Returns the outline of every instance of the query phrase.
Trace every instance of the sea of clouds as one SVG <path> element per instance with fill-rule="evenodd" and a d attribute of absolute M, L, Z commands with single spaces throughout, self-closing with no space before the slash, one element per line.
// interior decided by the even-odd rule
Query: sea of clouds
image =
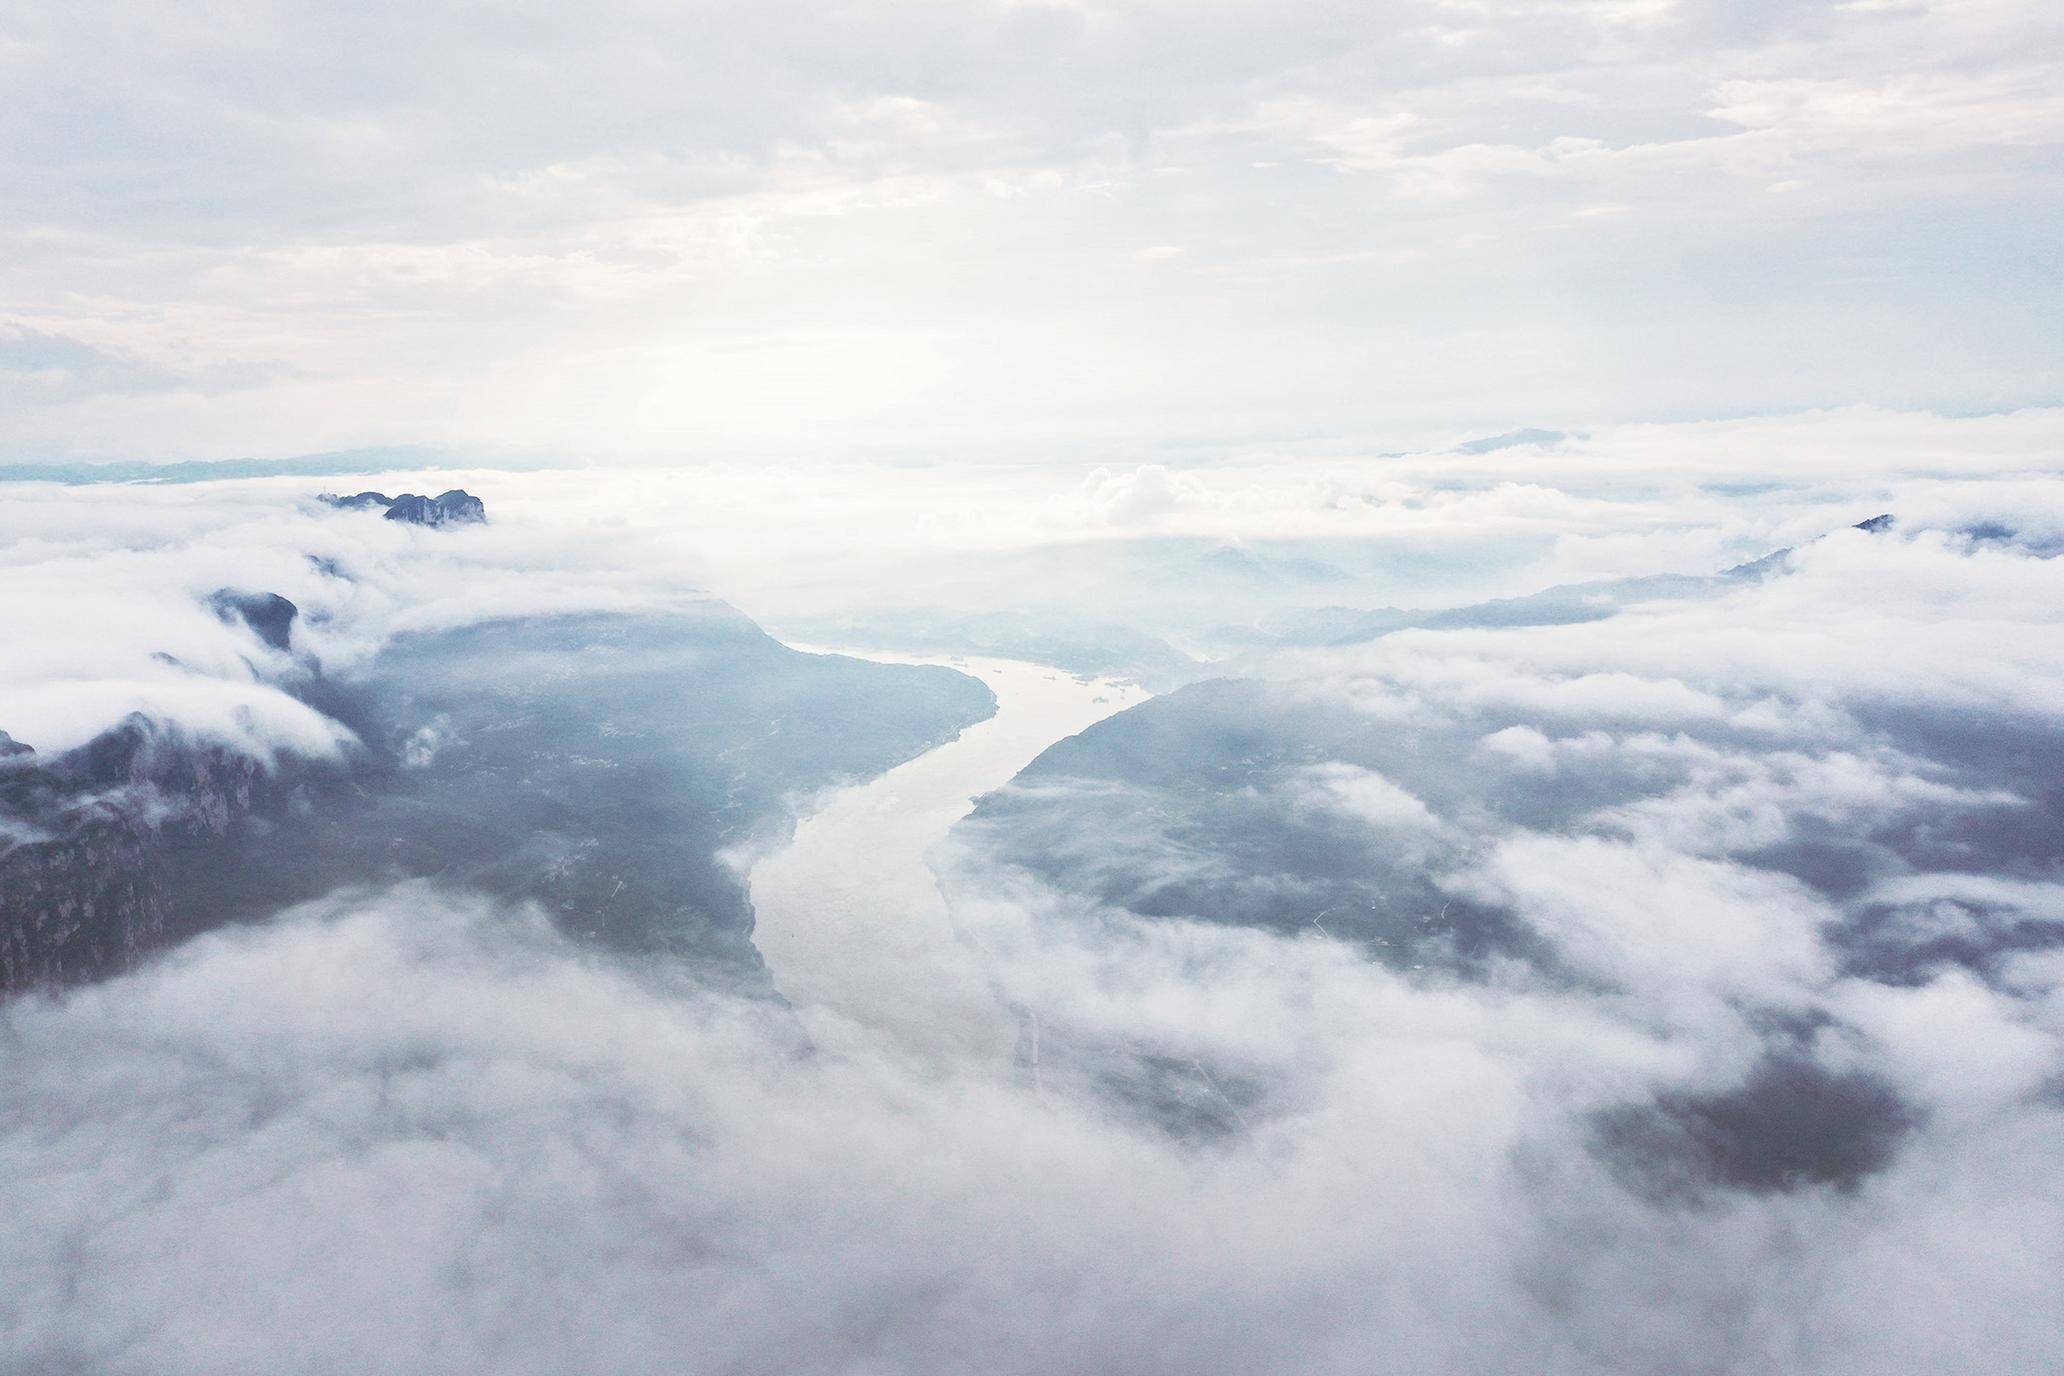
<path fill-rule="evenodd" d="M 317 509 L 281 480 L 171 488 L 0 488 L 0 730 L 54 751 L 139 710 L 259 753 L 334 749 L 333 730 L 285 691 L 298 669 L 202 605 L 218 586 L 283 593 L 304 609 L 294 648 L 342 671 L 398 633 L 525 611 L 650 606 L 707 589 L 767 618 L 910 598 L 913 576 L 963 569 L 925 595 L 979 607 L 1028 559 L 1062 572 L 1099 545 L 1200 539 L 1407 551 L 1358 564 L 1348 585 L 1257 589 L 1252 598 L 1439 605 L 1590 577 L 1715 570 L 1793 546 L 1769 575 L 1548 627 L 1434 630 L 1242 659 L 1258 721 L 1357 723 L 1356 746 L 1259 780 L 1251 806 L 1340 829 L 1365 861 L 1504 918 L 1522 942 L 1485 963 L 1392 963 L 1325 933 L 1140 915 L 997 860 L 977 826 L 941 855 L 958 925 L 1005 1003 L 1065 1045 L 1189 1062 L 1231 1111 L 1202 1131 L 1125 1103 L 1089 1054 L 1039 1073 L 897 1032 L 810 1048 L 783 1011 L 565 945 L 541 918 L 431 884 L 360 889 L 194 941 L 126 976 L 69 994 L 15 997 L 0 1016 L 0 1368 L 25 1372 L 1734 1372 L 2047 1371 L 2063 1349 L 2064 889 L 2053 842 L 2016 819 L 2051 816 L 2064 722 L 2064 486 L 2055 413 L 1963 421 L 1866 413 L 1603 433 L 1465 458 L 1267 458 L 1206 469 L 824 469 L 462 475 L 490 506 L 486 529 L 433 533 Z M 1846 1167 L 1757 1179 L 1723 1105 L 1840 1090 L 1865 1134 Z M 1146 811 L 1088 858 L 1109 870 L 1165 854 Z M 1166 629 L 1183 596 L 1177 577 L 1118 598 L 1139 624 Z M 1832 837 L 1855 843 L 1842 883 L 1776 857 Z M 1167 859 L 1264 881 L 1194 847 Z M 1891 531 L 1846 528 L 1889 509 Z"/>

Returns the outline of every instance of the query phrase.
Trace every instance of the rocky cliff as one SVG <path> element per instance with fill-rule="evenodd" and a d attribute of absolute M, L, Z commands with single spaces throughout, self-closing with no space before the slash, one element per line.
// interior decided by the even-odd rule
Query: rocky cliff
<path fill-rule="evenodd" d="M 791 651 L 734 610 L 713 602 L 636 615 L 589 613 L 506 619 L 401 637 L 348 675 L 328 676 L 305 655 L 281 686 L 346 729 L 355 742 L 334 759 L 282 754 L 265 763 L 137 717 L 54 759 L 0 736 L 0 991 L 94 979 L 203 930 L 263 916 L 345 885 L 432 878 L 545 910 L 571 938 L 609 949 L 688 962 L 719 983 L 748 993 L 765 989 L 744 882 L 728 854 L 787 825 L 792 802 L 836 780 L 870 776 L 941 742 L 993 710 L 994 698 L 981 683 L 948 669 L 880 664 Z M 291 647 L 297 616 L 286 598 L 223 590 L 209 604 L 276 651 Z"/>
<path fill-rule="evenodd" d="M 219 849 L 232 820 L 250 812 L 259 771 L 254 761 L 229 751 L 186 740 L 138 715 L 86 745 L 48 761 L 10 738 L 0 737 L 0 990 L 77 982 L 111 974 L 183 934 L 181 906 L 173 894 L 179 867 L 167 865 L 168 857 L 202 855 Z"/>
<path fill-rule="evenodd" d="M 481 499 L 460 489 L 451 489 L 433 498 L 405 492 L 393 498 L 371 490 L 345 496 L 327 493 L 319 495 L 318 500 L 334 507 L 347 510 L 380 510 L 387 519 L 434 527 L 456 524 L 478 524 L 486 521 L 485 505 Z"/>

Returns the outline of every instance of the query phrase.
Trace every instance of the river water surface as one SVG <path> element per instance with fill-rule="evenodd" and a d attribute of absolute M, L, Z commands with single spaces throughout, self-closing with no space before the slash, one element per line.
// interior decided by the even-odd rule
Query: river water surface
<path fill-rule="evenodd" d="M 929 855 L 979 796 L 1005 784 L 1047 746 L 1149 696 L 1131 683 L 1079 677 L 1049 666 L 1003 659 L 902 656 L 841 650 L 879 662 L 947 665 L 983 679 L 997 695 L 998 712 L 951 741 L 871 781 L 821 794 L 787 845 L 755 861 L 748 876 L 756 918 L 754 939 L 776 981 L 815 1039 L 829 1047 L 893 1037 L 915 1052 L 1009 1056 L 1017 1035 L 1017 1023 L 993 996 L 967 950 L 957 940 Z"/>

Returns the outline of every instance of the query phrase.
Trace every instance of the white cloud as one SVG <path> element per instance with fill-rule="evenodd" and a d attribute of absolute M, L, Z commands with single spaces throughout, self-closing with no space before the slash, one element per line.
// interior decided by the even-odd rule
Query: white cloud
<path fill-rule="evenodd" d="M 0 630 L 31 651 L 0 662 L 0 728 L 31 714 L 60 739 L 56 683 L 79 724 L 142 703 L 206 729 L 290 742 L 304 723 L 266 715 L 291 667 L 199 601 L 224 584 L 285 593 L 309 614 L 294 645 L 348 666 L 397 633 L 525 610 L 651 606 L 707 585 L 748 607 L 865 610 L 907 596 L 995 606 L 999 589 L 1078 614 L 1161 610 L 1086 560 L 1113 549 L 1192 617 L 1211 616 L 1185 551 L 1226 547 L 1261 607 L 1416 590 L 1459 602 L 1493 576 L 1518 593 L 1568 567 L 1607 568 L 1683 538 L 1697 573 L 1835 529 L 1765 580 L 1637 596 L 1614 617 L 1571 625 L 1417 631 L 1237 665 L 1271 677 L 1239 729 L 1282 729 L 1329 708 L 1363 764 L 1308 750 L 1242 760 L 1237 800 L 1331 818 L 1371 869 L 1398 858 L 1460 905 L 1511 912 L 1535 946 L 1466 968 L 1386 968 L 1335 933 L 1139 918 L 954 845 L 944 857 L 955 921 L 1006 1007 L 1040 1017 L 1052 1050 L 1044 1075 L 868 1030 L 806 1053 L 782 1010 L 715 1000 L 652 962 L 631 970 L 559 945 L 539 919 L 429 887 L 355 892 L 190 944 L 114 983 L 9 1003 L 0 1040 L 0 1365 L 145 1372 L 350 1365 L 396 1371 L 767 1370 L 1647 1372 L 1698 1354 L 1715 1370 L 2037 1369 L 2064 1334 L 2055 1288 L 2064 1218 L 2055 1170 L 2064 972 L 2042 951 L 1870 981 L 1844 942 L 1932 919 L 1961 940 L 2058 914 L 2049 876 L 1956 870 L 1971 818 L 2011 821 L 2035 804 L 1902 722 L 2059 722 L 2054 415 L 1959 421 L 1852 414 L 1599 433 L 1553 446 L 1391 461 L 1295 453 L 1199 468 L 796 467 L 439 475 L 487 497 L 485 529 L 426 533 L 299 506 L 299 479 L 187 487 L 0 489 Z M 1883 1158 L 1840 1185 L 1704 1186 L 1691 1204 L 1624 1178 L 1644 1163 L 1601 1136 L 1616 1113 L 1708 1132 L 1771 1061 L 1891 1087 L 1904 1112 Z M 1091 885 L 1129 863 L 1211 883 L 1247 878 L 1238 847 L 1156 832 L 1149 789 L 1057 784 L 1051 794 L 1131 813 L 1080 866 Z M 1752 852 L 1815 831 L 1876 847 L 1840 902 Z M 1156 1072 L 1239 1116 L 1222 1136 L 1172 1134 L 1108 1080 Z M 1406 546 L 1434 565 L 1415 575 L 1372 561 L 1312 590 L 1283 571 Z M 1705 485 L 1791 469 L 1794 486 L 1740 496 Z M 1900 523 L 1874 536 L 1839 529 L 1889 505 Z M 2017 538 L 1973 540 L 1960 529 L 1996 519 Z"/>
<path fill-rule="evenodd" d="M 1312 767 L 1305 773 L 1312 799 L 1364 822 L 1379 831 L 1423 832 L 1438 829 L 1438 821 L 1419 799 L 1374 771 L 1336 762 Z"/>
<path fill-rule="evenodd" d="M 1834 991 L 1829 1004 L 1864 1041 L 1875 1069 L 1894 1080 L 1920 1104 L 1933 1111 L 1959 1116 L 2007 1112 L 2039 1091 L 2056 1073 L 2062 1048 L 2054 1034 L 2030 1025 L 2013 1000 L 1997 995 L 1963 972 L 1949 971 L 1917 989 L 1854 982 Z"/>
<path fill-rule="evenodd" d="M 1725 721 L 1775 740 L 1830 726 L 1825 700 L 1855 691 L 1940 704 L 2041 705 L 2055 698 L 2060 669 L 2044 629 L 2064 563 L 2026 557 L 2064 542 L 2058 411 L 1961 420 L 1871 412 L 1629 428 L 1473 455 L 1440 450 L 1391 458 L 1265 450 L 1199 465 L 731 464 L 510 473 L 485 470 L 157 486 L 0 485 L 0 727 L 48 748 L 79 740 L 129 708 L 186 709 L 208 683 L 226 712 L 257 702 L 282 725 L 297 710 L 277 693 L 292 667 L 201 604 L 218 587 L 280 592 L 304 609 L 296 647 L 345 668 L 392 635 L 508 613 L 653 605 L 704 588 L 772 624 L 913 607 L 967 614 L 1005 609 L 1123 625 L 1216 656 L 1228 630 L 1290 607 L 1445 607 L 1579 579 L 1658 571 L 1708 574 L 1795 543 L 1794 573 L 1709 602 L 1658 591 L 1611 620 L 1547 631 L 1416 631 L 1310 662 L 1315 691 L 1351 691 L 1374 713 L 1440 694 L 1567 736 L 1607 720 L 1623 733 Z M 484 530 L 426 533 L 306 508 L 317 488 L 375 486 L 480 491 L 493 517 Z M 1888 535 L 1817 537 L 1888 509 L 1902 520 Z M 2010 523 L 2021 544 L 1974 547 L 1957 531 Z M 354 581 L 326 577 L 308 556 L 335 559 Z M 1882 648 L 1899 627 L 1914 634 L 1898 656 Z"/>
<path fill-rule="evenodd" d="M 1458 889 L 1485 894 L 1507 904 L 1582 970 L 1609 980 L 1671 1018 L 1685 1013 L 1675 1003 L 1692 993 L 1751 998 L 1773 1006 L 1794 1005 L 1829 972 L 1818 931 L 1836 915 L 1796 881 L 1769 873 L 1680 855 L 1663 848 L 1621 844 L 1599 838 L 1522 835 L 1500 842 L 1481 868 L 1453 881 Z"/>
<path fill-rule="evenodd" d="M 1779 1367 L 1866 1371 L 1915 1334 L 2008 1367 L 2056 1339 L 2047 1283 L 2060 1204 L 2047 1177 L 2000 1169 L 2059 1133 L 2053 1108 L 1935 1128 L 1902 1165 L 1852 1194 L 1805 1192 L 1681 1214 L 1617 1191 L 1583 1153 L 1574 1115 L 1674 1066 L 1646 1040 L 1552 997 L 1412 986 L 1343 960 L 1329 944 L 1177 930 L 1083 950 L 1145 990 L 1162 961 L 1187 963 L 1218 942 L 1226 961 L 1185 1013 L 1255 1052 L 1324 1032 L 1324 1057 L 1290 1070 L 1302 1108 L 1224 1146 L 1186 1146 L 1116 1120 L 1061 1081 L 1038 1092 L 980 1064 L 914 1067 L 865 1049 L 799 1058 L 778 1017 L 571 956 L 534 921 L 414 888 L 303 909 L 263 929 L 204 940 L 149 971 L 72 997 L 13 1004 L 4 1120 L 7 1361 L 177 1373 L 240 1364 L 295 1372 L 338 1360 L 398 1371 L 672 1371 L 685 1351 L 711 1366 L 829 1371 L 868 1361 L 901 1371 L 990 1370 L 1638 1370 L 1693 1346 L 1738 1364 L 1777 1341 L 1807 1344 Z M 1058 950 L 1016 969 L 1072 980 Z M 1990 1305 L 2008 1300 L 2019 1321 L 1994 1323 Z"/>
<path fill-rule="evenodd" d="M 0 405 L 0 439 L 14 455 L 227 455 L 410 440 L 529 444 L 647 455 L 1071 455 L 1091 446 L 1148 462 L 1162 442 L 1225 452 L 1253 436 L 1410 437 L 1431 428 L 1777 410 L 1850 403 L 1989 409 L 2051 399 L 2057 362 L 2051 284 L 2026 268 L 2057 203 L 2055 18 L 2042 6 L 1384 4 L 1288 14 L 1276 5 L 764 7 L 749 14 L 608 4 L 582 22 L 539 13 L 482 23 L 449 6 L 273 7 L 264 24 L 221 26 L 150 6 L 81 9 L 35 0 L 0 21 L 16 133 L 0 168 L 17 192 L 0 227 L 9 332 L 71 349 Z"/>

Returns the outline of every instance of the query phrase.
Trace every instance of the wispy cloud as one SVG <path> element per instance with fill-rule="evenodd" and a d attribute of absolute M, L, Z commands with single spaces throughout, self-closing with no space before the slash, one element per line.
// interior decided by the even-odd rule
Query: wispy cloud
<path fill-rule="evenodd" d="M 411 441 L 558 443 L 641 453 L 1042 452 L 1154 436 L 1222 446 L 1256 434 L 1393 436 L 1442 422 L 1494 428 L 1854 403 L 1986 409 L 2055 399 L 2052 284 L 2030 268 L 2057 203 L 2055 16 L 2017 0 L 1980 6 L 1388 4 L 1286 14 L 1278 6 L 987 6 L 826 12 L 805 4 L 724 16 L 609 5 L 585 18 L 473 24 L 446 10 L 273 8 L 266 24 L 206 30 L 178 11 L 18 6 L 0 28 L 15 106 L 3 285 L 10 312 L 117 359 L 209 359 L 177 373 L 235 400 L 163 388 L 0 411 L 0 438 L 49 452 L 199 455 Z"/>

